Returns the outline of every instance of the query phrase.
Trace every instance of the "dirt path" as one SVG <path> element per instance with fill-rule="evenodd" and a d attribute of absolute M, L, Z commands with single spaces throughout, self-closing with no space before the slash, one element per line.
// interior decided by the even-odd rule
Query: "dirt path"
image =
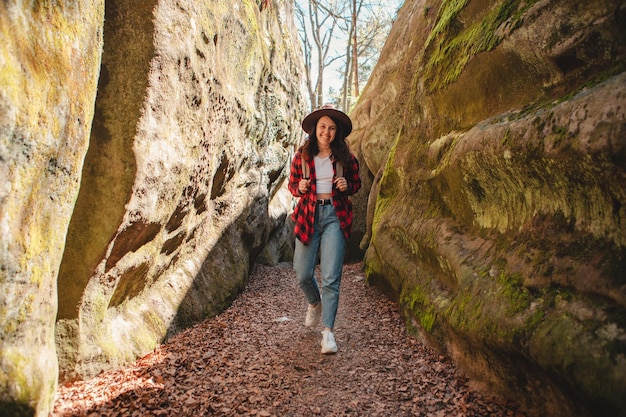
<path fill-rule="evenodd" d="M 483 395 L 470 388 L 465 378 L 449 361 L 408 336 L 396 305 L 364 282 L 360 264 L 345 266 L 335 333 L 339 349 L 336 355 L 320 355 L 320 329 L 311 330 L 303 326 L 306 305 L 290 268 L 256 266 L 246 289 L 227 311 L 179 334 L 127 368 L 102 374 L 91 380 L 59 387 L 54 416 L 86 415 L 93 416 L 403 416 L 446 417 L 469 416 L 518 417 L 523 416 L 514 406 Z"/>

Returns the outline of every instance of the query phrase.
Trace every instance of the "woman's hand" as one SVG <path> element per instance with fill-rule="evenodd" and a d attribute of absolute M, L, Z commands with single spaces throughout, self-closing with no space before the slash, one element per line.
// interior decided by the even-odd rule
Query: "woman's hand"
<path fill-rule="evenodd" d="M 345 192 L 346 191 L 348 187 L 347 184 L 347 180 L 344 178 L 346 177 L 338 177 L 334 179 L 334 183 L 337 189 L 341 191 L 341 192 Z"/>
<path fill-rule="evenodd" d="M 301 195 L 302 194 L 303 195 L 307 193 L 310 188 L 311 180 L 309 179 L 301 179 L 299 183 L 298 189 Z"/>

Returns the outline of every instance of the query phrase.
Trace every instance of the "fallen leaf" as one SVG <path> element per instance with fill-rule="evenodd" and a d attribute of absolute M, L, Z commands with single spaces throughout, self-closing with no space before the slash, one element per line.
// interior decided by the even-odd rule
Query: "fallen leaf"
<path fill-rule="evenodd" d="M 339 351 L 336 355 L 320 355 L 321 327 L 310 329 L 303 326 L 306 303 L 291 268 L 255 265 L 246 288 L 227 310 L 173 336 L 150 353 L 121 369 L 105 372 L 90 380 L 59 384 L 53 417 L 86 416 L 184 416 L 213 415 L 235 416 L 332 415 L 389 416 L 402 415 L 483 417 L 524 417 L 515 404 L 506 404 L 469 388 L 467 379 L 454 366 L 451 361 L 409 335 L 398 306 L 362 280 L 362 264 L 345 264 L 335 330 Z"/>

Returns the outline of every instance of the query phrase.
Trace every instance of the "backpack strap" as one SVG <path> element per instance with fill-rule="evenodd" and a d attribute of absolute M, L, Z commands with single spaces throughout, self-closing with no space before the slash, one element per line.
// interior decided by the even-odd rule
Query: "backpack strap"
<path fill-rule="evenodd" d="M 336 176 L 339 177 L 343 177 L 343 166 L 341 162 L 339 161 L 337 161 L 336 164 Z"/>
<path fill-rule="evenodd" d="M 309 168 L 305 158 L 301 157 L 303 179 L 309 179 Z"/>

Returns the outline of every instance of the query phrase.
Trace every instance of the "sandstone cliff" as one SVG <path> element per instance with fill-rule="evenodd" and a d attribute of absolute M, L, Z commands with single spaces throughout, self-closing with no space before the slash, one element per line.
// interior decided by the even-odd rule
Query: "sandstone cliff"
<path fill-rule="evenodd" d="M 626 415 L 626 73 L 626 5 L 620 1 L 458 1 L 408 0 L 401 10 L 375 70 L 352 115 L 356 128 L 350 140 L 360 156 L 370 193 L 359 197 L 357 215 L 368 219 L 363 240 L 368 280 L 399 301 L 418 332 L 448 352 L 469 374 L 496 390 L 523 403 L 532 415 L 568 416 L 585 415 L 609 416 Z"/>
<path fill-rule="evenodd" d="M 60 370 L 60 380 L 88 377 L 104 369 L 116 367 L 147 352 L 173 332 L 221 311 L 245 284 L 250 265 L 276 233 L 280 234 L 292 201 L 282 186 L 294 147 L 302 139 L 299 125 L 305 105 L 299 42 L 294 28 L 291 1 L 121 1 L 97 2 L 3 2 L 0 6 L 0 176 L 1 227 L 2 341 L 0 348 L 0 415 L 48 415 Z M 289 258 L 289 247 L 276 242 L 268 258 L 280 260 L 279 251 Z"/>
<path fill-rule="evenodd" d="M 84 155 L 87 150 L 102 49 L 103 2 L 79 1 L 58 8 L 38 1 L 27 7 L 20 2 L 4 1 L 0 6 L 0 282 L 2 288 L 0 295 L 0 415 L 38 414 L 45 415 L 54 395 L 58 370 L 54 334 L 57 300 L 56 281 L 64 248 L 66 233 L 79 187 Z"/>

